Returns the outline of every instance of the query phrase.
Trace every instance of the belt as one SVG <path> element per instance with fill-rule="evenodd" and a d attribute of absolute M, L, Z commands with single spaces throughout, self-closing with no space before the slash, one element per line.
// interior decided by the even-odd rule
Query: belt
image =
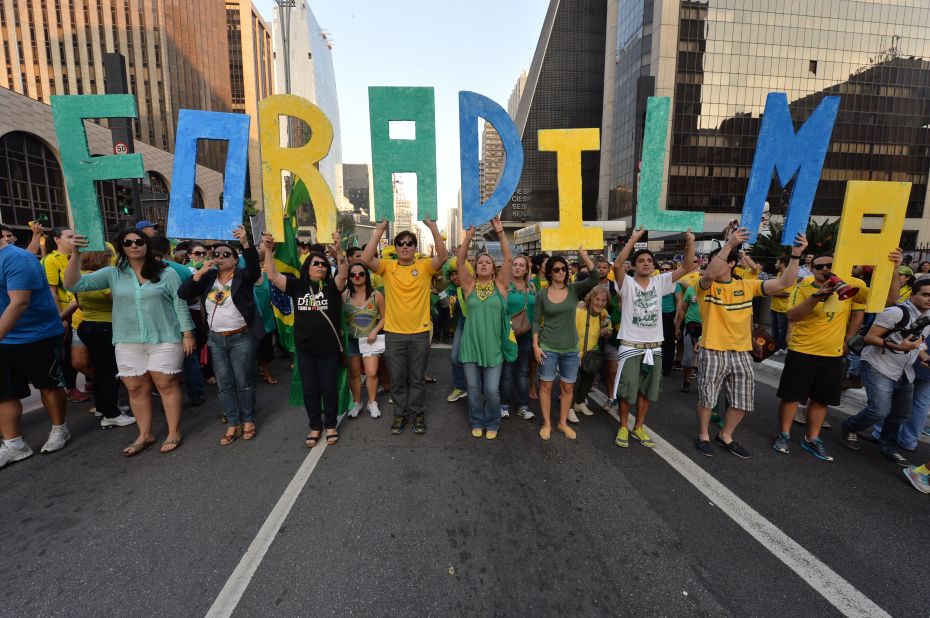
<path fill-rule="evenodd" d="M 228 337 L 247 332 L 249 330 L 249 326 L 247 325 L 237 329 L 229 331 L 224 331 L 220 332 L 212 331 L 219 336 Z"/>
<path fill-rule="evenodd" d="M 653 349 L 661 347 L 661 342 L 649 343 L 641 343 L 631 342 L 624 340 L 620 340 L 620 345 L 633 348 L 640 349 Z"/>

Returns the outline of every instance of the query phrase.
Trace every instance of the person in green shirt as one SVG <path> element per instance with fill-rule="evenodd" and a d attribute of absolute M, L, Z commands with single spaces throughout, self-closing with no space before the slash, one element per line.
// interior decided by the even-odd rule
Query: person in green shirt
<path fill-rule="evenodd" d="M 683 358 L 682 362 L 683 372 L 682 392 L 686 393 L 690 392 L 690 384 L 693 380 L 697 369 L 697 361 L 696 346 L 701 335 L 702 326 L 701 325 L 700 306 L 695 287 L 690 286 L 685 290 L 675 316 L 675 333 L 683 332 L 682 342 L 683 348 Z"/>
<path fill-rule="evenodd" d="M 518 406 L 517 415 L 526 420 L 534 419 L 534 414 L 529 408 L 529 369 L 532 356 L 532 322 L 535 305 L 536 288 L 530 280 L 530 258 L 525 255 L 517 255 L 511 262 L 512 280 L 508 288 L 507 303 L 508 315 L 515 326 L 514 331 L 517 340 L 518 354 L 514 362 L 505 362 L 501 380 L 501 418 L 509 418 L 509 404 L 515 399 Z M 527 331 L 521 333 L 517 332 L 516 325 L 524 320 L 516 319 L 521 313 L 525 313 Z"/>
<path fill-rule="evenodd" d="M 543 422 L 539 435 L 544 441 L 551 438 L 551 390 L 557 374 L 560 378 L 561 397 L 558 430 L 570 439 L 576 439 L 576 434 L 568 425 L 568 414 L 573 402 L 573 392 L 580 361 L 578 354 L 578 335 L 575 322 L 577 303 L 599 283 L 595 276 L 580 281 L 568 283 L 568 263 L 564 257 L 556 255 L 546 261 L 545 276 L 548 286 L 537 293 L 533 322 L 533 352 L 538 364 L 540 381 L 539 398 Z M 578 252 L 590 271 L 594 271 L 594 265 L 584 248 L 580 247 Z"/>
<path fill-rule="evenodd" d="M 476 229 L 472 225 L 466 232 L 465 239 L 458 249 L 457 261 L 459 278 L 468 316 L 464 328 L 459 355 L 465 372 L 468 396 L 469 420 L 473 437 L 480 438 L 484 434 L 489 441 L 497 437 L 501 419 L 500 382 L 504 360 L 501 332 L 504 321 L 509 318 L 507 311 L 507 296 L 511 278 L 511 253 L 502 224 L 496 216 L 490 222 L 500 241 L 503 255 L 502 267 L 498 270 L 491 256 L 485 252 L 477 256 L 474 275 L 470 274 L 467 265 L 467 253 Z"/>
<path fill-rule="evenodd" d="M 676 355 L 676 345 L 679 339 L 680 330 L 674 326 L 677 309 L 682 299 L 684 288 L 680 283 L 676 282 L 672 293 L 662 296 L 661 304 L 663 331 L 662 356 L 669 361 L 662 364 L 662 375 L 666 377 L 670 376 L 673 366 L 673 362 Z M 659 267 L 660 273 L 672 272 L 675 268 L 674 263 L 664 262 Z"/>

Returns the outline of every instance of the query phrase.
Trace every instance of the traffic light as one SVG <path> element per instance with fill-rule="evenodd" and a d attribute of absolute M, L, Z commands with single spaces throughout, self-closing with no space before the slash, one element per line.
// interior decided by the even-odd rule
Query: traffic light
<path fill-rule="evenodd" d="M 116 192 L 117 211 L 121 217 L 131 218 L 134 214 L 132 190 L 132 186 L 131 181 L 121 180 L 117 180 L 115 184 Z"/>

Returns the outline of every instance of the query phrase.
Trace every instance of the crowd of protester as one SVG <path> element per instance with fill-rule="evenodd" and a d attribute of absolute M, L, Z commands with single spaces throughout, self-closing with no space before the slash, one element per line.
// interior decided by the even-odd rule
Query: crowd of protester
<path fill-rule="evenodd" d="M 550 441 L 554 429 L 570 440 L 578 438 L 571 425 L 596 412 L 587 404 L 598 380 L 607 399 L 602 407 L 620 418 L 615 445 L 657 446 L 645 423 L 666 379 L 680 370 L 682 393 L 696 392 L 696 450 L 709 458 L 722 451 L 744 459 L 752 455 L 735 437 L 742 419 L 755 409 L 755 364 L 767 357 L 766 342 L 783 359 L 772 449 L 790 455 L 793 424 L 805 426 L 798 447 L 821 461 L 834 460 L 821 437 L 829 406 L 840 406 L 843 389 L 864 387 L 868 404 L 840 426 L 841 443 L 855 452 L 868 439 L 923 493 L 930 493 L 928 464 L 913 466 L 902 452 L 914 451 L 930 411 L 930 357 L 923 342 L 930 331 L 930 261 L 911 269 L 899 249 L 888 256 L 897 269 L 880 314 L 868 314 L 871 267 L 857 267 L 851 276 L 834 272 L 832 254 L 806 254 L 807 240 L 800 233 L 768 272 L 744 251 L 749 232 L 730 225 L 712 254 L 697 257 L 692 233 L 684 233 L 684 252 L 678 259 L 661 261 L 647 248 L 633 250 L 646 232 L 636 229 L 615 256 L 604 255 L 513 255 L 500 220 L 491 220 L 504 256 L 499 264 L 487 253 L 469 253 L 476 229 L 470 228 L 451 260 L 434 221 L 424 221 L 433 238 L 431 256 L 419 253 L 415 234 L 399 232 L 388 249 L 378 251 L 388 224 L 381 222 L 366 246 L 344 248 L 338 234 L 326 245 L 300 243 L 300 270 L 282 274 L 275 263 L 276 239 L 267 234 L 252 240 L 242 226 L 231 232 L 236 241 L 175 241 L 162 236 L 153 222 L 143 221 L 115 235 L 104 251 L 88 251 L 81 230 L 32 226 L 30 243 L 21 249 L 11 229 L 0 226 L 0 467 L 33 455 L 21 434 L 22 401 L 36 388 L 52 424 L 41 452 L 55 452 L 68 444 L 67 406 L 89 400 L 102 428 L 135 426 L 138 435 L 122 452 L 131 458 L 157 442 L 153 429 L 153 400 L 158 399 L 168 427 L 160 452 L 169 453 L 181 446 L 183 410 L 206 402 L 205 384 L 215 384 L 225 426 L 219 445 L 255 439 L 262 413 L 256 406 L 256 378 L 276 385 L 271 366 L 277 347 L 272 295 L 283 295 L 293 306 L 294 355 L 308 420 L 307 447 L 338 444 L 339 371 L 346 366 L 352 401 L 347 416 L 355 419 L 364 410 L 379 419 L 378 392 L 386 391 L 392 406 L 391 434 L 427 432 L 426 385 L 435 381 L 427 373 L 432 343 L 451 342 L 451 403 L 467 398 L 469 431 L 474 438 L 496 439 L 512 408 L 520 419 L 535 420 L 530 401 L 538 399 L 540 439 Z M 771 315 L 761 314 L 765 296 Z"/>

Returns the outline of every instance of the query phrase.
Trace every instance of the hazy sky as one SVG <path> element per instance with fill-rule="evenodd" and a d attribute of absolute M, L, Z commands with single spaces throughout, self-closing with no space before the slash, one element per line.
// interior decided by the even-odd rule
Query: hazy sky
<path fill-rule="evenodd" d="M 437 132 L 438 197 L 441 222 L 446 220 L 445 211 L 456 206 L 459 185 L 458 91 L 464 90 L 476 91 L 505 106 L 521 69 L 529 69 L 549 0 L 470 0 L 466 3 L 447 0 L 320 0 L 309 4 L 322 28 L 329 31 L 335 43 L 333 53 L 339 100 L 344 163 L 371 163 L 367 87 L 372 86 L 431 86 L 435 88 Z M 271 22 L 275 8 L 274 0 L 253 0 L 266 19 Z"/>

